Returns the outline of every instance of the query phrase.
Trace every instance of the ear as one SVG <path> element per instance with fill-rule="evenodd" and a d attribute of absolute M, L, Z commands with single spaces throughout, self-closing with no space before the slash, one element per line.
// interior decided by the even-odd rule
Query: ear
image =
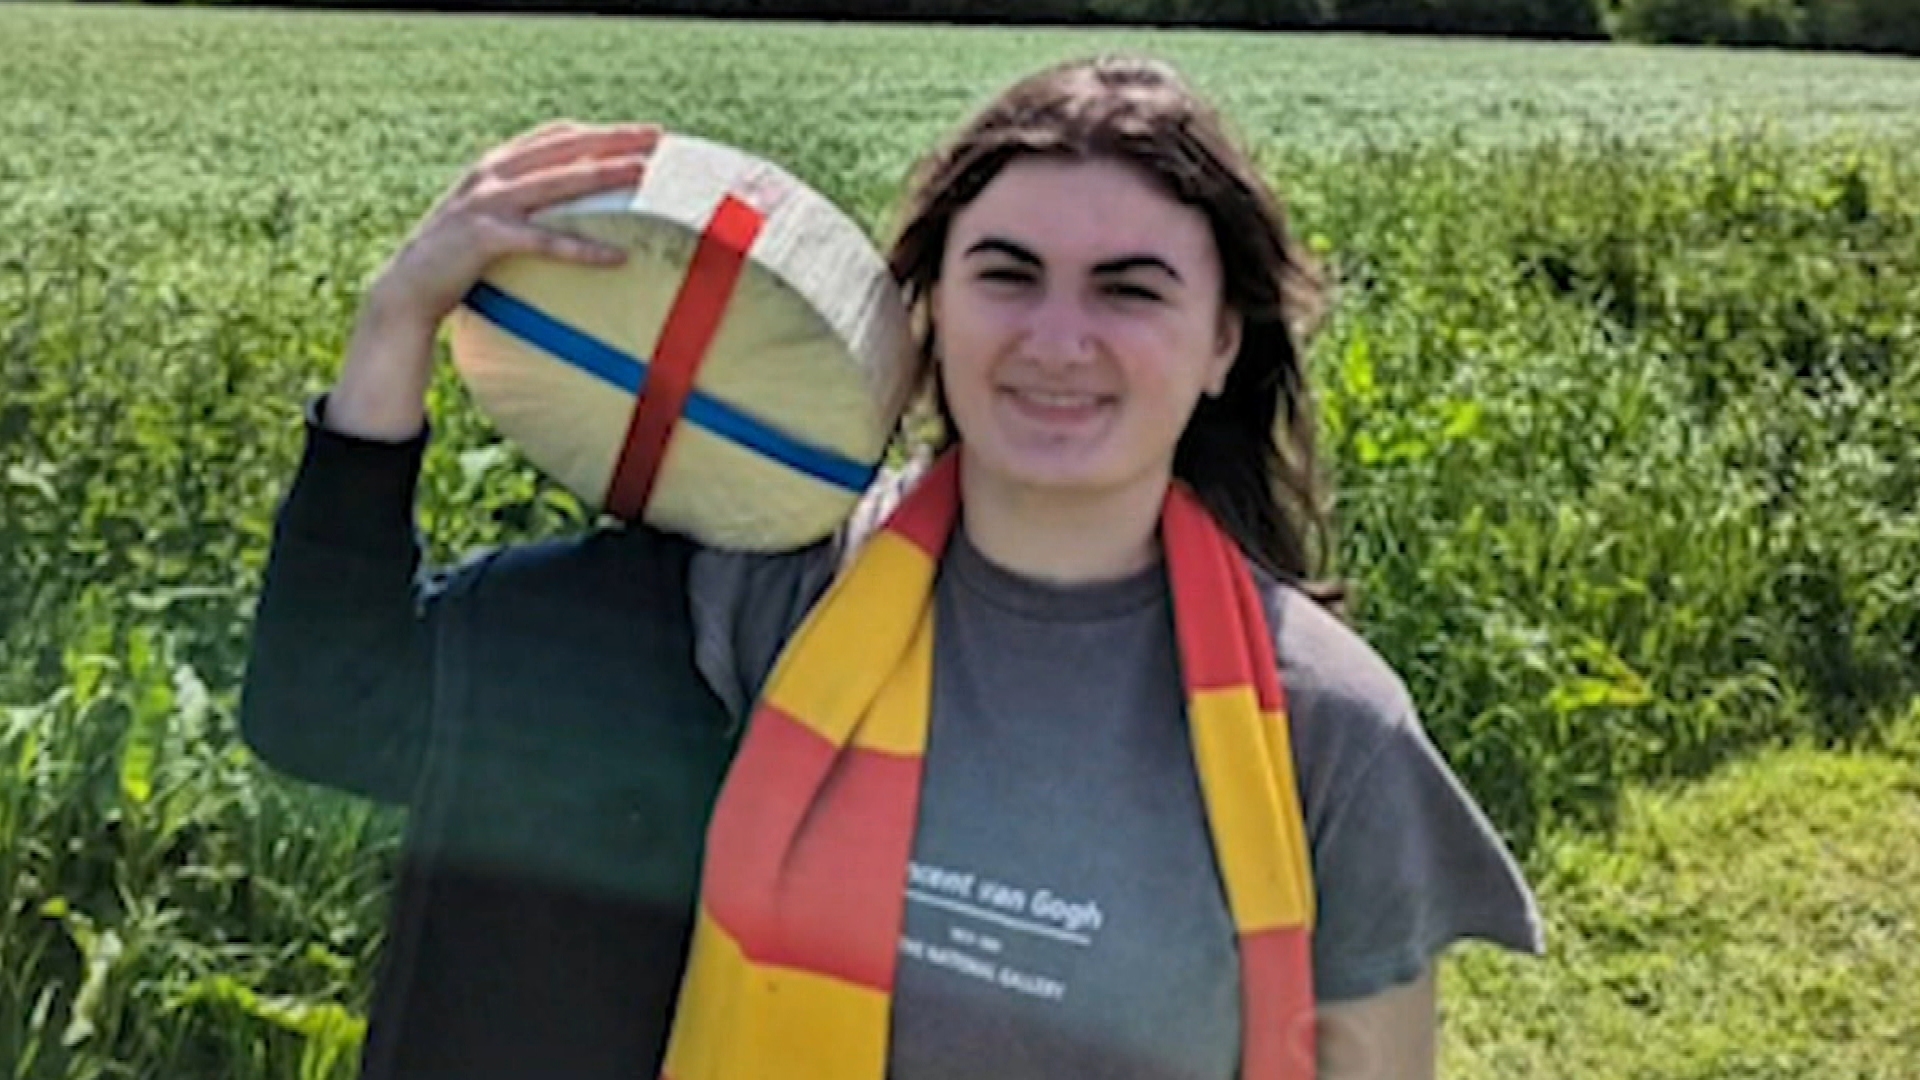
<path fill-rule="evenodd" d="M 1244 331 L 1244 322 L 1239 313 L 1223 306 L 1215 337 L 1215 349 L 1209 360 L 1208 378 L 1205 389 L 1208 397 L 1219 397 L 1224 391 L 1226 382 L 1240 349 Z"/>

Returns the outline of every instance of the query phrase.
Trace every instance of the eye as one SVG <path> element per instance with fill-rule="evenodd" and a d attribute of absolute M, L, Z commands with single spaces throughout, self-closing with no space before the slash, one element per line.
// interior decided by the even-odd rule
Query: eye
<path fill-rule="evenodd" d="M 978 276 L 980 280 L 993 282 L 1021 284 L 1030 282 L 1033 276 L 1030 271 L 1014 268 L 1002 267 L 984 269 Z"/>
<path fill-rule="evenodd" d="M 1148 288 L 1137 284 L 1121 283 L 1116 283 L 1106 287 L 1105 291 L 1108 295 L 1121 299 L 1149 302 L 1158 302 L 1161 298 L 1159 294 Z"/>

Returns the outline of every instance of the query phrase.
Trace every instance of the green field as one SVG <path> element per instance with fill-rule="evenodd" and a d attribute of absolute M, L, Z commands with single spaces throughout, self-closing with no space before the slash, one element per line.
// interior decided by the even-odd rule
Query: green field
<path fill-rule="evenodd" d="M 1340 284 L 1338 312 L 1312 353 L 1339 500 L 1339 569 L 1358 585 L 1358 623 L 1407 679 L 1437 740 L 1540 882 L 1553 955 L 1543 964 L 1469 950 L 1447 970 L 1446 1075 L 1768 1079 L 1920 1077 L 1920 588 L 1920 62 L 1836 56 L 1372 39 L 281 14 L 0 4 L 0 1078 L 346 1077 L 380 940 L 393 816 L 268 774 L 234 740 L 233 715 L 252 602 L 275 508 L 299 449 L 298 405 L 336 372 L 360 287 L 434 195 L 488 144 L 549 117 L 659 120 L 780 159 L 881 236 L 912 157 L 1005 80 L 1049 60 L 1115 44 L 1172 58 L 1225 107 Z M 582 526 L 580 510 L 503 448 L 443 372 L 419 513 L 435 559 Z"/>

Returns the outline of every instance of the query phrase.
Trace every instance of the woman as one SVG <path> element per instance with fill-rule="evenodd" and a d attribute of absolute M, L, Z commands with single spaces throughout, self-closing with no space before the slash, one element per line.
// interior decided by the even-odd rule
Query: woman
<path fill-rule="evenodd" d="M 1435 959 L 1450 942 L 1475 937 L 1525 951 L 1541 949 L 1538 916 L 1512 859 L 1424 734 L 1398 677 L 1329 608 L 1332 593 L 1313 583 L 1319 525 L 1312 426 L 1297 337 L 1313 308 L 1312 278 L 1274 200 L 1216 117 L 1163 64 L 1110 58 L 1037 72 L 1001 94 L 916 175 L 891 262 L 920 318 L 923 370 L 944 431 L 937 455 L 875 493 L 842 538 L 773 557 L 677 549 L 672 539 L 628 529 L 605 545 L 645 540 L 656 577 L 685 585 L 685 624 L 673 625 L 739 740 L 704 850 L 689 959 L 669 991 L 678 1007 L 648 1037 L 676 1077 L 789 1076 L 1430 1077 L 1435 1069 Z M 400 585 L 434 329 L 491 260 L 514 251 L 590 263 L 620 256 L 579 240 L 540 231 L 529 212 L 642 174 L 657 132 L 645 127 L 544 127 L 487 156 L 429 218 L 372 286 L 341 380 L 311 414 L 314 439 L 364 463 L 361 484 L 386 494 L 356 510 L 312 447 L 284 514 L 282 546 L 323 548 L 337 522 L 384 513 L 386 596 Z M 340 661 L 362 687 L 355 742 L 389 747 L 383 782 L 331 744 L 317 720 L 296 737 L 268 704 L 269 687 L 329 681 L 257 650 L 250 739 L 290 770 L 363 791 L 431 781 L 420 706 L 399 704 L 412 691 L 460 694 L 467 706 L 508 693 L 494 669 L 485 686 L 422 681 L 446 659 L 422 629 L 459 589 L 428 591 L 416 617 L 389 616 L 385 644 Z M 523 627 L 534 597 L 619 574 L 603 548 L 566 548 L 501 573 L 501 555 L 453 577 L 476 607 Z M 698 818 L 712 751 L 685 743 L 634 752 L 686 791 L 680 816 Z M 262 620 L 298 618 L 304 598 L 270 580 Z M 576 716 L 607 708 L 612 689 L 551 714 Z M 522 629 L 517 654 L 551 653 L 549 636 Z M 501 722 L 514 761 L 532 737 Z M 687 652 L 656 661 L 650 695 Z M 579 655 L 548 660 L 551 682 Z"/>

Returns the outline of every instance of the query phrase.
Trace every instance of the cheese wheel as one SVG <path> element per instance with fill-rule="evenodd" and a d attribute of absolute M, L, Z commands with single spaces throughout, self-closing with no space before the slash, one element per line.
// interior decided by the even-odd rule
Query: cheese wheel
<path fill-rule="evenodd" d="M 912 345 L 906 308 L 885 261 L 855 221 L 787 171 L 735 148 L 686 134 L 666 133 L 638 186 L 568 202 L 536 214 L 536 223 L 617 245 L 629 254 L 621 267 L 575 265 L 529 255 L 495 262 L 449 321 L 454 365 L 479 409 L 528 460 L 596 511 L 685 534 L 712 547 L 759 551 L 791 550 L 833 533 L 848 517 L 874 476 L 912 390 Z"/>

